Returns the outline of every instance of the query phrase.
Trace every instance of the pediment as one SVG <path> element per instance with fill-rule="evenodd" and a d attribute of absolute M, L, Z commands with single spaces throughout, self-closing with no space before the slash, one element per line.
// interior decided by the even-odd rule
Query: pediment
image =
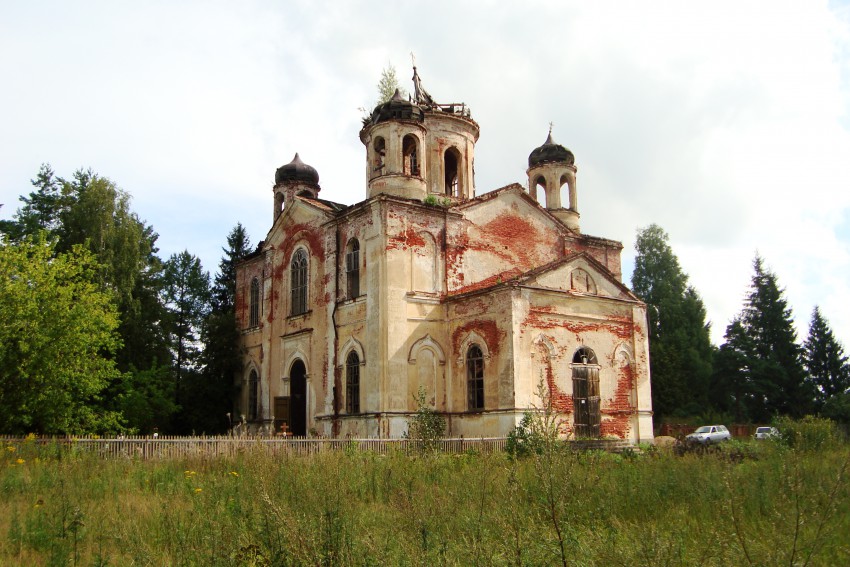
<path fill-rule="evenodd" d="M 608 269 L 589 255 L 583 252 L 571 255 L 547 266 L 542 267 L 521 280 L 524 285 L 567 292 L 576 295 L 607 297 L 633 301 L 638 299 L 625 285 L 618 281 Z"/>
<path fill-rule="evenodd" d="M 298 231 L 301 227 L 308 226 L 317 227 L 333 217 L 333 212 L 308 199 L 296 197 L 292 203 L 284 209 L 274 223 L 267 236 L 266 241 L 272 243 L 281 241 L 292 235 L 293 231 Z"/>

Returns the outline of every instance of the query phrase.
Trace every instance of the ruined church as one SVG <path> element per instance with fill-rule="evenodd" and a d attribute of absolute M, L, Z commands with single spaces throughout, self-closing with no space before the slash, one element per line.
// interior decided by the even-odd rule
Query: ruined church
<path fill-rule="evenodd" d="M 243 366 L 236 378 L 236 410 L 248 427 L 298 436 L 382 438 L 402 437 L 421 401 L 444 416 L 450 437 L 497 437 L 507 435 L 530 409 L 541 408 L 540 387 L 563 423 L 561 434 L 567 438 L 618 438 L 635 442 L 652 440 L 652 415 L 645 305 L 622 283 L 620 242 L 581 233 L 575 155 L 551 137 L 529 153 L 526 185 L 516 183 L 485 192 L 476 189 L 473 165 L 479 127 L 465 104 L 439 104 L 425 91 L 414 66 L 414 94 L 407 98 L 397 95 L 375 108 L 358 133 L 365 149 L 366 198 L 350 206 L 322 199 L 318 172 L 298 156 L 275 172 L 272 225 L 258 249 L 237 265 L 237 315 Z"/>

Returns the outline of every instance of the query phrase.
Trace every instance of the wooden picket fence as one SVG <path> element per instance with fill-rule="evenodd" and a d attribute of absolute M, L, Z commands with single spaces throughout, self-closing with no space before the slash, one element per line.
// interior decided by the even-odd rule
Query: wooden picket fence
<path fill-rule="evenodd" d="M 211 436 L 193 437 L 163 436 L 129 436 L 114 438 L 63 437 L 26 437 L 0 436 L 0 442 L 7 446 L 37 445 L 41 450 L 55 450 L 58 455 L 88 452 L 97 454 L 105 458 L 159 459 L 208 458 L 228 457 L 255 452 L 277 455 L 310 455 L 332 451 L 354 451 L 381 454 L 400 452 L 411 454 L 423 451 L 423 443 L 417 440 L 403 439 L 345 439 Z M 504 451 L 506 446 L 506 438 L 457 438 L 437 440 L 435 450 L 450 454 L 460 454 L 470 451 L 488 453 Z"/>

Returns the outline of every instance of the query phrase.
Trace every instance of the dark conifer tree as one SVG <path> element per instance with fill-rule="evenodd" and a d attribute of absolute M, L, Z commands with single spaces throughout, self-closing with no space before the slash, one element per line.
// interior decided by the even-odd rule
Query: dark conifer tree
<path fill-rule="evenodd" d="M 830 398 L 850 391 L 850 364 L 841 344 L 837 340 L 828 324 L 816 306 L 813 311 L 808 336 L 803 346 L 803 357 L 809 379 L 814 387 L 816 406 L 821 409 Z"/>
<path fill-rule="evenodd" d="M 652 383 L 653 411 L 659 416 L 690 415 L 704 411 L 707 400 L 709 379 L 712 373 L 712 349 L 704 304 L 695 289 L 688 285 L 688 276 L 682 271 L 677 258 L 668 243 L 668 236 L 662 228 L 654 224 L 638 231 L 635 247 L 637 252 L 632 280 L 632 287 L 636 295 L 646 303 L 649 328 L 650 364 Z"/>
<path fill-rule="evenodd" d="M 800 417 L 812 409 L 813 393 L 803 368 L 802 349 L 797 343 L 790 310 L 774 274 L 766 268 L 761 257 L 757 256 L 753 263 L 755 273 L 742 311 L 727 328 L 725 336 L 726 341 L 720 350 L 714 391 L 729 396 L 722 404 L 737 412 L 736 418 L 764 422 L 778 414 Z"/>
<path fill-rule="evenodd" d="M 224 254 L 220 262 L 218 272 L 214 279 L 211 308 L 202 328 L 202 340 L 205 348 L 202 357 L 203 372 L 202 370 L 203 390 L 195 393 L 197 397 L 205 400 L 205 411 L 195 416 L 194 422 L 198 431 L 216 433 L 225 431 L 230 424 L 226 416 L 233 411 L 234 381 L 241 364 L 238 342 L 239 333 L 237 328 L 235 310 L 236 274 L 236 264 L 250 252 L 250 243 L 246 232 L 242 224 L 237 224 L 227 236 L 227 247 L 222 249 Z"/>

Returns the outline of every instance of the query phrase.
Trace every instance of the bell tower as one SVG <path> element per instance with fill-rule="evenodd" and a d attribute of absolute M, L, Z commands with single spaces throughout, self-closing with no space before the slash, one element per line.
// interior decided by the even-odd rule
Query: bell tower
<path fill-rule="evenodd" d="M 475 194 L 473 173 L 474 145 L 479 135 L 479 127 L 472 118 L 465 104 L 438 104 L 424 89 L 415 66 L 413 70 L 414 96 L 406 101 L 397 90 L 390 100 L 377 106 L 365 121 L 359 137 L 366 148 L 368 192 L 370 198 L 382 193 L 422 200 L 431 195 L 457 203 L 472 198 Z"/>
<path fill-rule="evenodd" d="M 529 156 L 527 173 L 528 177 L 528 186 L 531 197 L 538 201 L 538 188 L 542 188 L 545 196 L 545 208 L 568 227 L 576 232 L 580 232 L 576 187 L 576 174 L 577 170 L 573 153 L 565 147 L 554 142 L 552 136 L 552 125 L 544 144 L 533 150 Z M 568 207 L 564 209 L 561 199 L 561 190 L 564 185 L 568 185 Z"/>

